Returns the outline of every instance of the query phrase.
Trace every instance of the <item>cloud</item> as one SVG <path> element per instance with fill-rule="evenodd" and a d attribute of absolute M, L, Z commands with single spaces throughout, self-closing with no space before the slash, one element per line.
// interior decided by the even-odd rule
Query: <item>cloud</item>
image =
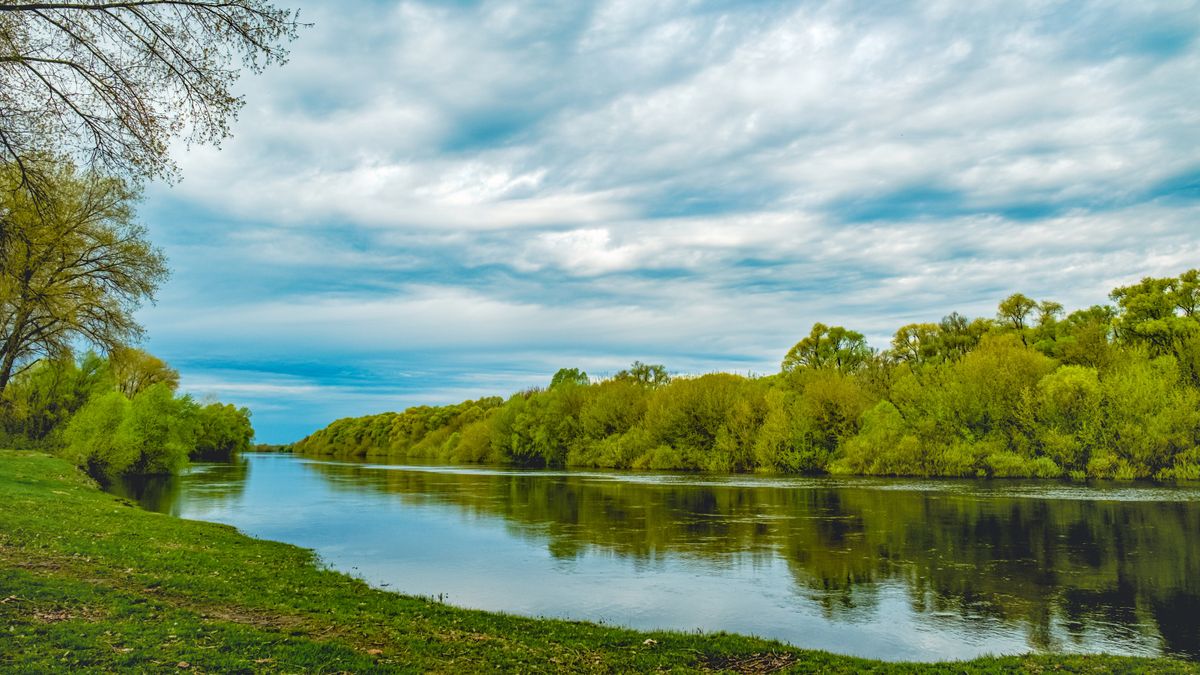
<path fill-rule="evenodd" d="M 182 150 L 183 184 L 151 187 L 143 214 L 177 270 L 156 306 L 142 311 L 154 350 L 180 366 L 186 378 L 273 412 L 258 419 L 266 439 L 281 440 L 340 415 L 459 395 L 503 394 L 544 380 L 560 365 L 611 373 L 637 357 L 691 373 L 721 368 L 767 372 L 815 320 L 852 325 L 881 345 L 898 325 L 949 313 L 991 314 L 998 299 L 1016 290 L 1078 306 L 1103 302 L 1111 287 L 1145 276 L 1178 273 L 1200 259 L 1196 236 L 1200 94 L 1186 84 L 1200 80 L 1198 4 L 978 3 L 589 2 L 361 2 L 306 4 L 302 14 L 316 25 L 302 34 L 288 66 L 242 81 L 248 105 L 225 148 Z"/>

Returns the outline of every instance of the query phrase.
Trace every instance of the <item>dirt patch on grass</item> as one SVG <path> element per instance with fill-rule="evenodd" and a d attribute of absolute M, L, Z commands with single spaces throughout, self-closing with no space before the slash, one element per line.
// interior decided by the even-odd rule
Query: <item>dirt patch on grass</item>
<path fill-rule="evenodd" d="M 55 623 L 79 619 L 90 622 L 98 621 L 104 618 L 104 613 L 92 608 L 83 607 L 79 608 L 69 608 L 37 609 L 32 612 L 32 617 L 35 621 L 43 623 Z"/>
<path fill-rule="evenodd" d="M 254 610 L 240 607 L 225 606 L 217 607 L 195 607 L 180 604 L 179 606 L 198 611 L 201 618 L 236 623 L 279 632 L 301 632 L 312 635 L 321 633 L 303 616 L 281 614 Z M 330 628 L 326 628 L 324 633 L 332 632 Z"/>
<path fill-rule="evenodd" d="M 35 558 L 23 549 L 0 542 L 0 565 L 27 570 L 56 571 L 61 570 L 65 561 L 61 557 L 46 553 L 42 554 Z"/>
<path fill-rule="evenodd" d="M 91 622 L 101 620 L 106 616 L 104 612 L 95 608 L 84 606 L 73 606 L 49 605 L 15 595 L 10 595 L 0 599 L 0 612 L 10 613 L 15 616 L 31 618 L 34 622 L 50 624 L 79 619 Z"/>
<path fill-rule="evenodd" d="M 701 665 L 705 670 L 723 672 L 732 672 L 748 674 L 773 673 L 783 670 L 797 662 L 798 657 L 792 654 L 784 653 L 770 652 L 766 653 L 757 653 L 744 656 L 707 656 L 701 658 Z"/>

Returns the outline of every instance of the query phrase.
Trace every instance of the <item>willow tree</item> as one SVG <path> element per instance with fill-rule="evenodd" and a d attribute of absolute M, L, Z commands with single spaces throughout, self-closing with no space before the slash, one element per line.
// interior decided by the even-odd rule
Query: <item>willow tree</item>
<path fill-rule="evenodd" d="M 36 197 L 29 191 L 13 187 L 24 179 L 14 164 L 0 169 L 0 214 L 12 225 L 0 248 L 0 392 L 13 376 L 43 356 L 61 356 L 82 341 L 109 352 L 140 337 L 142 330 L 132 315 L 140 304 L 151 299 L 168 272 L 163 254 L 147 241 L 145 229 L 134 221 L 133 205 L 138 193 L 125 181 L 91 171 L 80 171 L 67 162 L 39 164 L 46 189 Z"/>
<path fill-rule="evenodd" d="M 0 6 L 0 162 L 17 164 L 26 180 L 37 165 L 30 159 L 44 152 L 73 157 L 91 167 L 133 179 L 171 177 L 175 172 L 167 150 L 172 139 L 216 144 L 229 135 L 230 123 L 244 102 L 232 90 L 242 67 L 255 72 L 286 59 L 285 44 L 296 36 L 297 13 L 275 7 L 265 0 L 84 0 L 63 2 L 1 1 Z"/>

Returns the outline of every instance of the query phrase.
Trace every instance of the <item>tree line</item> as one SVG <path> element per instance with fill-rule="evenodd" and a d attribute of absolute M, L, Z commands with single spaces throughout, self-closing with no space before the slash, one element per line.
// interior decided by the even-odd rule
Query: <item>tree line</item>
<path fill-rule="evenodd" d="M 509 396 L 339 420 L 294 444 L 293 451 L 307 454 L 551 466 L 732 472 L 754 471 L 815 474 L 1200 480 L 1200 269 L 1173 277 L 1148 279 L 1112 290 L 1110 303 L 1066 313 L 1061 303 L 1014 294 L 1000 302 L 994 317 L 969 318 L 954 312 L 938 322 L 909 324 L 897 330 L 887 350 L 872 349 L 858 331 L 819 323 L 785 355 L 779 372 L 763 377 L 724 373 L 671 377 L 663 366 L 638 363 L 608 378 L 593 380 L 577 369 L 561 369 L 547 386 Z"/>
<path fill-rule="evenodd" d="M 249 448 L 254 434 L 248 409 L 218 402 L 198 402 L 190 396 L 177 394 L 178 373 L 159 359 L 139 349 L 123 347 L 104 357 L 90 351 L 78 358 L 69 353 L 52 359 L 41 359 L 12 380 L 0 396 L 0 446 L 48 451 L 65 457 L 97 479 L 106 482 L 127 475 L 176 473 L 191 460 L 226 461 Z"/>

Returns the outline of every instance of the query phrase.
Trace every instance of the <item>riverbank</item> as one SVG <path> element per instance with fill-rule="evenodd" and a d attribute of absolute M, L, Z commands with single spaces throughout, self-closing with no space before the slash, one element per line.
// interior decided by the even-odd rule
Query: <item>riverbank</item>
<path fill-rule="evenodd" d="M 453 608 L 432 600 L 374 590 L 354 578 L 320 568 L 309 551 L 281 543 L 252 539 L 224 525 L 182 520 L 148 512 L 101 491 L 65 462 L 45 456 L 0 451 L 0 671 L 173 669 L 201 672 L 351 672 L 515 670 L 529 671 L 728 670 L 763 673 L 782 667 L 798 672 L 984 672 L 1058 670 L 1066 672 L 1200 672 L 1197 664 L 1161 659 L 1137 659 L 1096 656 L 1026 656 L 934 665 L 883 663 L 788 647 L 779 643 L 738 636 L 639 632 L 584 623 L 532 619 Z"/>

